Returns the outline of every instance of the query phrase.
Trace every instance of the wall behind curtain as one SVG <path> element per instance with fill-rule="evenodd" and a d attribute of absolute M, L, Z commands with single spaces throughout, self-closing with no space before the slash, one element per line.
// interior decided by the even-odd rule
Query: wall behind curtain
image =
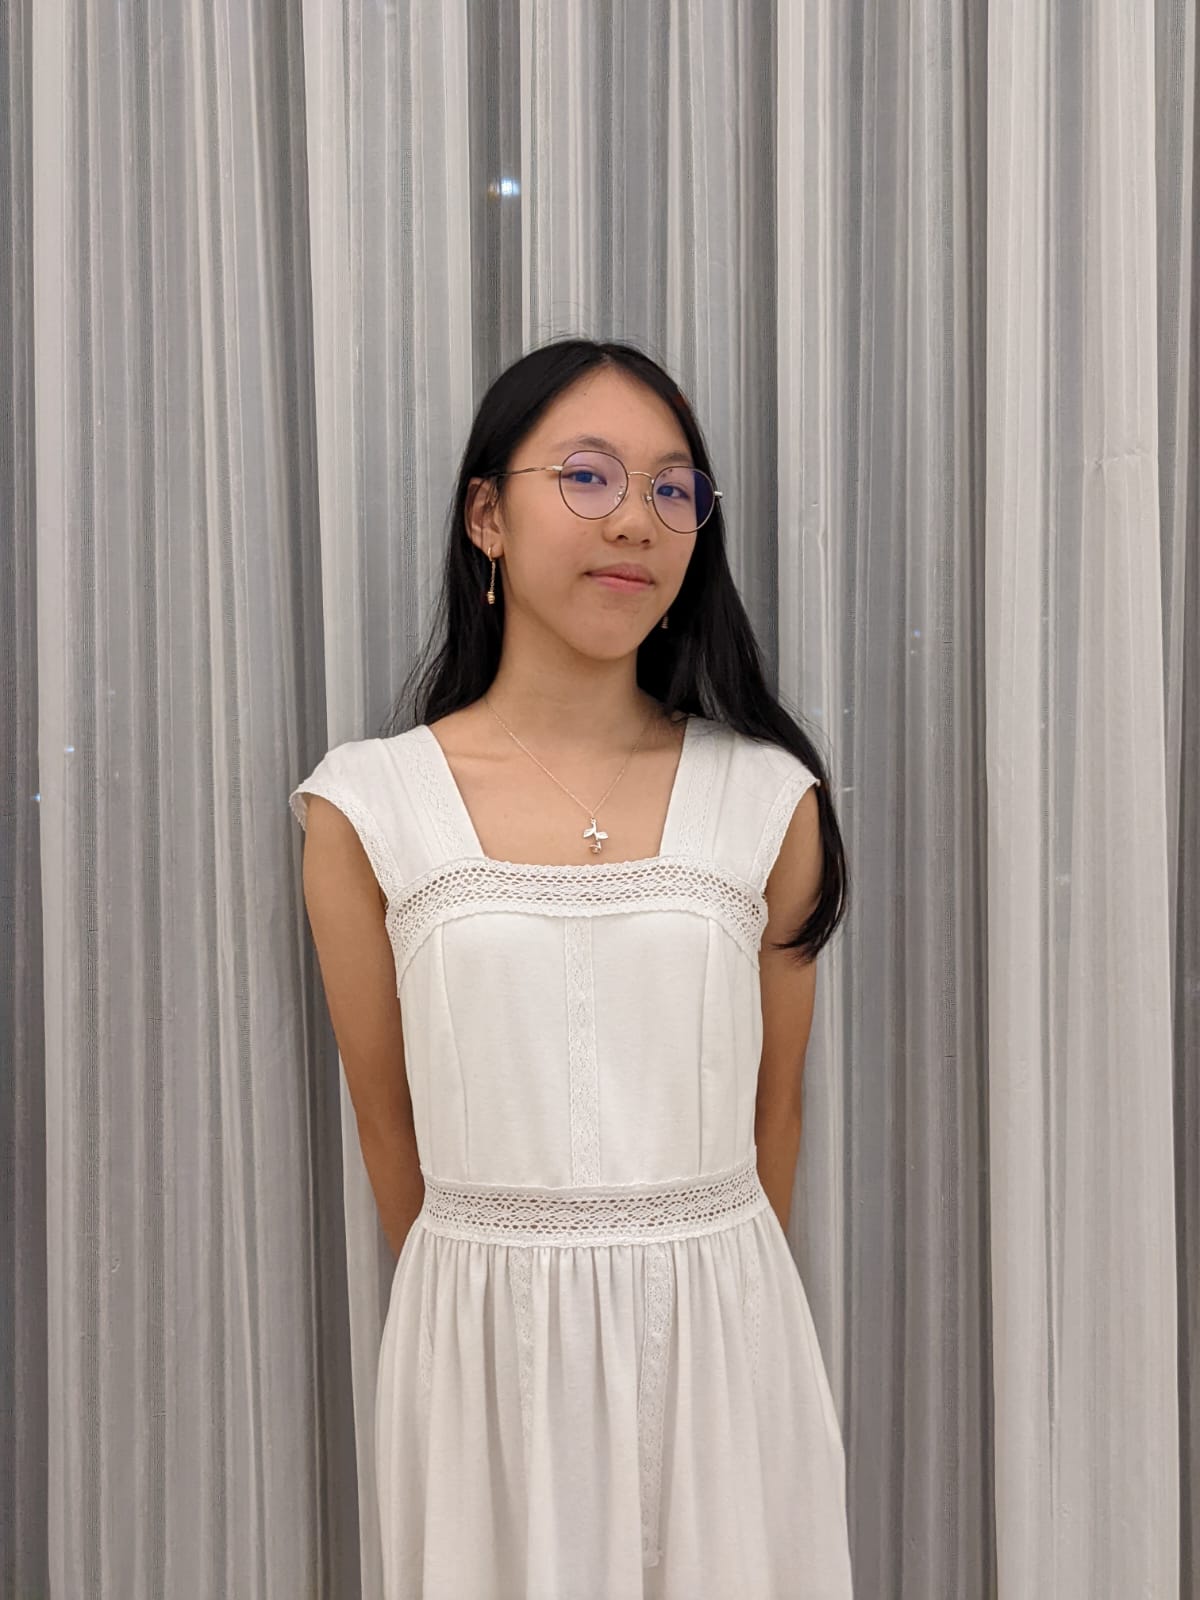
<path fill-rule="evenodd" d="M 114 1598 L 380 1594 L 371 1435 L 375 1351 L 390 1279 L 306 927 L 288 790 L 333 743 L 378 732 L 431 614 L 454 468 L 477 400 L 496 371 L 530 345 L 570 331 L 633 339 L 668 364 L 699 411 L 727 499 L 731 562 L 782 693 L 827 752 L 852 864 L 851 919 L 822 959 L 790 1238 L 811 1299 L 846 1438 L 856 1588 L 862 1596 L 1197 1600 L 1200 1280 L 1200 490 L 1200 331 L 1196 0 L 1058 8 L 733 0 L 250 1 L 13 0 L 0 19 L 0 919 L 0 1559 L 0 1594 Z"/>

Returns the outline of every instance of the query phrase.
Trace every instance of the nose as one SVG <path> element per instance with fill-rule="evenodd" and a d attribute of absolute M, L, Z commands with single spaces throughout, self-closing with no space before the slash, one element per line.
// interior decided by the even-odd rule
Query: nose
<path fill-rule="evenodd" d="M 636 514 L 643 520 L 648 519 L 652 529 L 657 525 L 658 519 L 652 503 L 653 481 L 649 474 L 638 474 L 627 470 L 627 487 L 626 492 L 618 506 L 610 516 L 616 518 L 619 527 L 624 524 L 626 508 L 638 504 L 645 509 Z M 650 479 L 645 488 L 635 487 L 635 477 L 640 482 L 642 478 Z"/>

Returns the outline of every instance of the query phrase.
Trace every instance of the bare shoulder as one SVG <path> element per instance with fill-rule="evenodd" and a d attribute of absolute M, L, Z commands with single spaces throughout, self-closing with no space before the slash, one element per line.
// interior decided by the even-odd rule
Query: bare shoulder
<path fill-rule="evenodd" d="M 445 750 L 452 755 L 459 754 L 470 755 L 479 752 L 481 736 L 487 732 L 482 721 L 485 717 L 498 730 L 499 725 L 489 715 L 480 700 L 470 705 L 456 710 L 427 724 Z"/>

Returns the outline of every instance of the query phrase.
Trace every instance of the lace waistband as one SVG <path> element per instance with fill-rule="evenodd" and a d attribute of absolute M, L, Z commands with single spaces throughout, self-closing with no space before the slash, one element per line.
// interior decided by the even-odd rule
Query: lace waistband
<path fill-rule="evenodd" d="M 449 1237 L 507 1244 L 596 1245 L 685 1238 L 715 1232 L 753 1216 L 770 1204 L 757 1173 L 755 1149 L 744 1161 L 731 1168 L 688 1179 L 643 1184 L 561 1187 L 480 1185 L 438 1179 L 425 1172 L 425 1199 L 419 1219 L 430 1232 Z"/>

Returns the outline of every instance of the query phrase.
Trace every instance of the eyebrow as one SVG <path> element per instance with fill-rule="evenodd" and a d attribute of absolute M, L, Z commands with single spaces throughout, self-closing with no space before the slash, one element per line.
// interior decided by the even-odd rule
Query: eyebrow
<path fill-rule="evenodd" d="M 562 440 L 549 448 L 555 451 L 566 450 L 568 446 L 581 446 L 606 451 L 622 459 L 619 449 L 611 442 L 601 437 L 585 434 Z M 668 464 L 677 463 L 689 466 L 693 464 L 690 454 L 684 451 L 677 450 L 664 453 L 657 458 L 658 464 Z"/>

